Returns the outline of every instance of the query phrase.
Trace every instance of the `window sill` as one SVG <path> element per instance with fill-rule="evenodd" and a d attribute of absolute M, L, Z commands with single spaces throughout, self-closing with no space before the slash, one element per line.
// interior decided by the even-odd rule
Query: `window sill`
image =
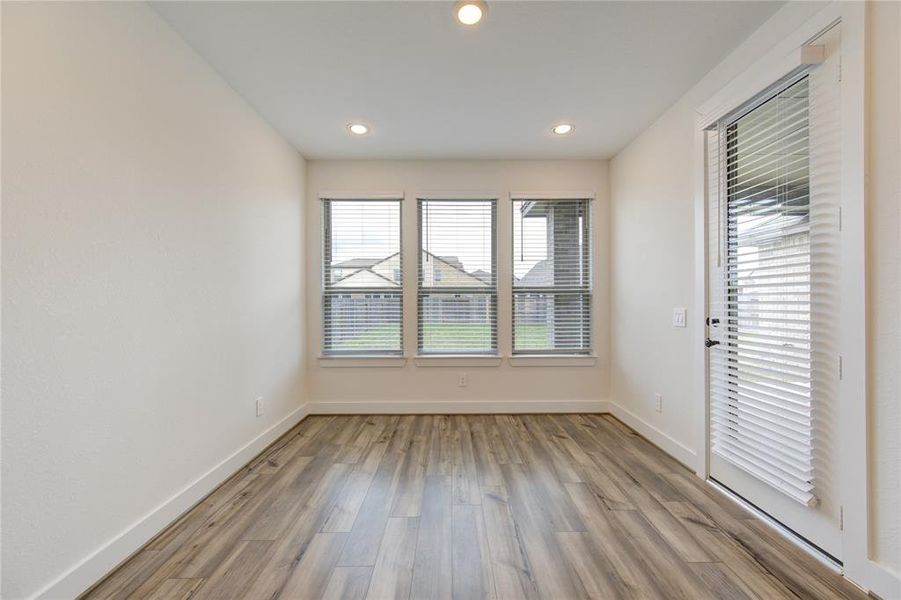
<path fill-rule="evenodd" d="M 536 366 L 559 367 L 591 367 L 596 365 L 598 358 L 594 355 L 555 355 L 519 355 L 509 357 L 509 364 L 514 367 L 531 367 Z"/>
<path fill-rule="evenodd" d="M 318 362 L 320 367 L 329 368 L 399 368 L 405 366 L 407 359 L 401 356 L 360 355 L 358 356 L 320 356 Z"/>
<path fill-rule="evenodd" d="M 318 365 L 323 368 L 403 368 L 407 363 L 407 357 L 374 355 L 319 356 Z M 505 358 L 498 355 L 419 355 L 412 358 L 417 367 L 499 367 Z M 512 367 L 591 367 L 597 365 L 597 357 L 593 355 L 555 355 L 521 355 L 506 357 Z"/>
<path fill-rule="evenodd" d="M 413 358 L 417 367 L 495 367 L 500 365 L 502 360 L 501 356 L 491 355 L 421 355 Z"/>

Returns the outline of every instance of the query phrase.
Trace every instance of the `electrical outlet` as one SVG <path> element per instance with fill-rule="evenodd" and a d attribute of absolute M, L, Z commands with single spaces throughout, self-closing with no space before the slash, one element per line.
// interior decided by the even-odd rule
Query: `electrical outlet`
<path fill-rule="evenodd" d="M 675 327 L 686 328 L 686 308 L 682 307 L 673 307 L 672 322 L 672 326 Z"/>
<path fill-rule="evenodd" d="M 658 412 L 662 412 L 662 408 L 663 398 L 661 394 L 657 393 L 655 393 L 655 410 Z"/>
<path fill-rule="evenodd" d="M 263 416 L 264 408 L 263 397 L 258 397 L 256 400 L 256 416 L 259 417 Z"/>
<path fill-rule="evenodd" d="M 467 387 L 468 383 L 467 373 L 462 373 L 459 375 L 458 382 L 458 387 Z"/>

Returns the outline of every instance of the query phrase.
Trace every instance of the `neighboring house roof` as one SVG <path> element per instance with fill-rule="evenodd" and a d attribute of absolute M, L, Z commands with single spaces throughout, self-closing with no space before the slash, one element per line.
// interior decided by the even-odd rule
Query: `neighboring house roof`
<path fill-rule="evenodd" d="M 447 266 L 456 271 L 466 279 L 470 279 L 482 286 L 490 284 L 490 274 L 487 274 L 489 279 L 483 279 L 478 273 L 486 274 L 484 271 L 478 270 L 472 273 L 466 271 L 458 257 L 452 256 L 447 256 L 441 257 L 433 254 L 425 250 L 421 251 L 432 259 L 442 264 Z"/>
<path fill-rule="evenodd" d="M 468 274 L 463 267 L 461 262 L 458 257 L 454 256 L 442 256 L 440 257 L 429 252 L 423 249 L 423 252 L 433 258 L 437 259 L 442 262 L 450 266 L 463 272 Z"/>
<path fill-rule="evenodd" d="M 384 287 L 388 286 L 399 287 L 397 281 L 373 270 L 376 266 L 386 262 L 398 256 L 398 252 L 383 258 L 356 258 L 333 265 L 332 269 L 357 269 L 351 273 L 334 282 L 333 287 Z"/>
<path fill-rule="evenodd" d="M 360 269 L 369 268 L 395 255 L 396 253 L 386 258 L 356 258 L 332 265 L 332 268 L 347 269 L 351 269 L 355 268 Z"/>
<path fill-rule="evenodd" d="M 386 283 L 393 287 L 398 287 L 398 283 L 392 278 L 378 272 L 376 267 L 398 256 L 398 252 L 383 258 L 355 258 L 332 265 L 332 269 L 354 269 L 353 271 L 334 282 L 332 287 L 386 287 Z M 466 271 L 458 257 L 454 256 L 438 256 L 424 250 L 423 251 L 429 258 L 457 272 L 459 276 L 472 280 L 480 285 L 490 285 L 492 278 L 492 274 L 480 269 L 471 273 Z"/>
<path fill-rule="evenodd" d="M 488 284 L 490 284 L 492 280 L 492 274 L 483 270 L 479 269 L 479 270 L 474 271 L 471 275 Z"/>
<path fill-rule="evenodd" d="M 351 288 L 380 287 L 398 287 L 398 283 L 393 280 L 370 269 L 359 269 L 351 274 L 342 278 L 334 283 L 333 287 Z"/>
<path fill-rule="evenodd" d="M 553 279 L 552 264 L 549 259 L 545 259 L 538 262 L 521 278 L 517 282 L 520 286 L 527 287 L 536 287 L 553 285 Z"/>

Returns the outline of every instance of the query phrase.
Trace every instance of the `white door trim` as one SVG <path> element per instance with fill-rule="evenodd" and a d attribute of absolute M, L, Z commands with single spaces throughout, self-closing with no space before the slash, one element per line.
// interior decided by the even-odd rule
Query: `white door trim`
<path fill-rule="evenodd" d="M 865 168 L 865 87 L 866 3 L 832 2 L 779 43 L 746 70 L 697 108 L 695 136 L 695 204 L 694 208 L 695 248 L 694 308 L 697 315 L 707 316 L 706 171 L 703 129 L 760 92 L 799 65 L 798 52 L 801 46 L 839 20 L 842 24 L 842 270 L 843 274 L 840 340 L 840 353 L 843 357 L 843 375 L 839 385 L 839 414 L 838 491 L 844 514 L 842 537 L 843 570 L 846 577 L 867 590 L 870 586 L 866 381 Z M 695 472 L 705 479 L 709 471 L 707 362 L 702 342 L 706 333 L 703 317 L 695 321 L 692 337 L 695 343 L 693 377 L 694 388 L 700 392 L 696 396 L 694 443 L 700 449 Z"/>

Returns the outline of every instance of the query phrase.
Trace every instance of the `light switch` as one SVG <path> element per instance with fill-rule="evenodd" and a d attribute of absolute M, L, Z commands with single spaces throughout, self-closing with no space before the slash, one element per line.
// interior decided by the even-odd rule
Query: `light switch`
<path fill-rule="evenodd" d="M 672 326 L 682 328 L 686 327 L 686 308 L 682 307 L 676 307 L 673 309 L 672 320 Z"/>

